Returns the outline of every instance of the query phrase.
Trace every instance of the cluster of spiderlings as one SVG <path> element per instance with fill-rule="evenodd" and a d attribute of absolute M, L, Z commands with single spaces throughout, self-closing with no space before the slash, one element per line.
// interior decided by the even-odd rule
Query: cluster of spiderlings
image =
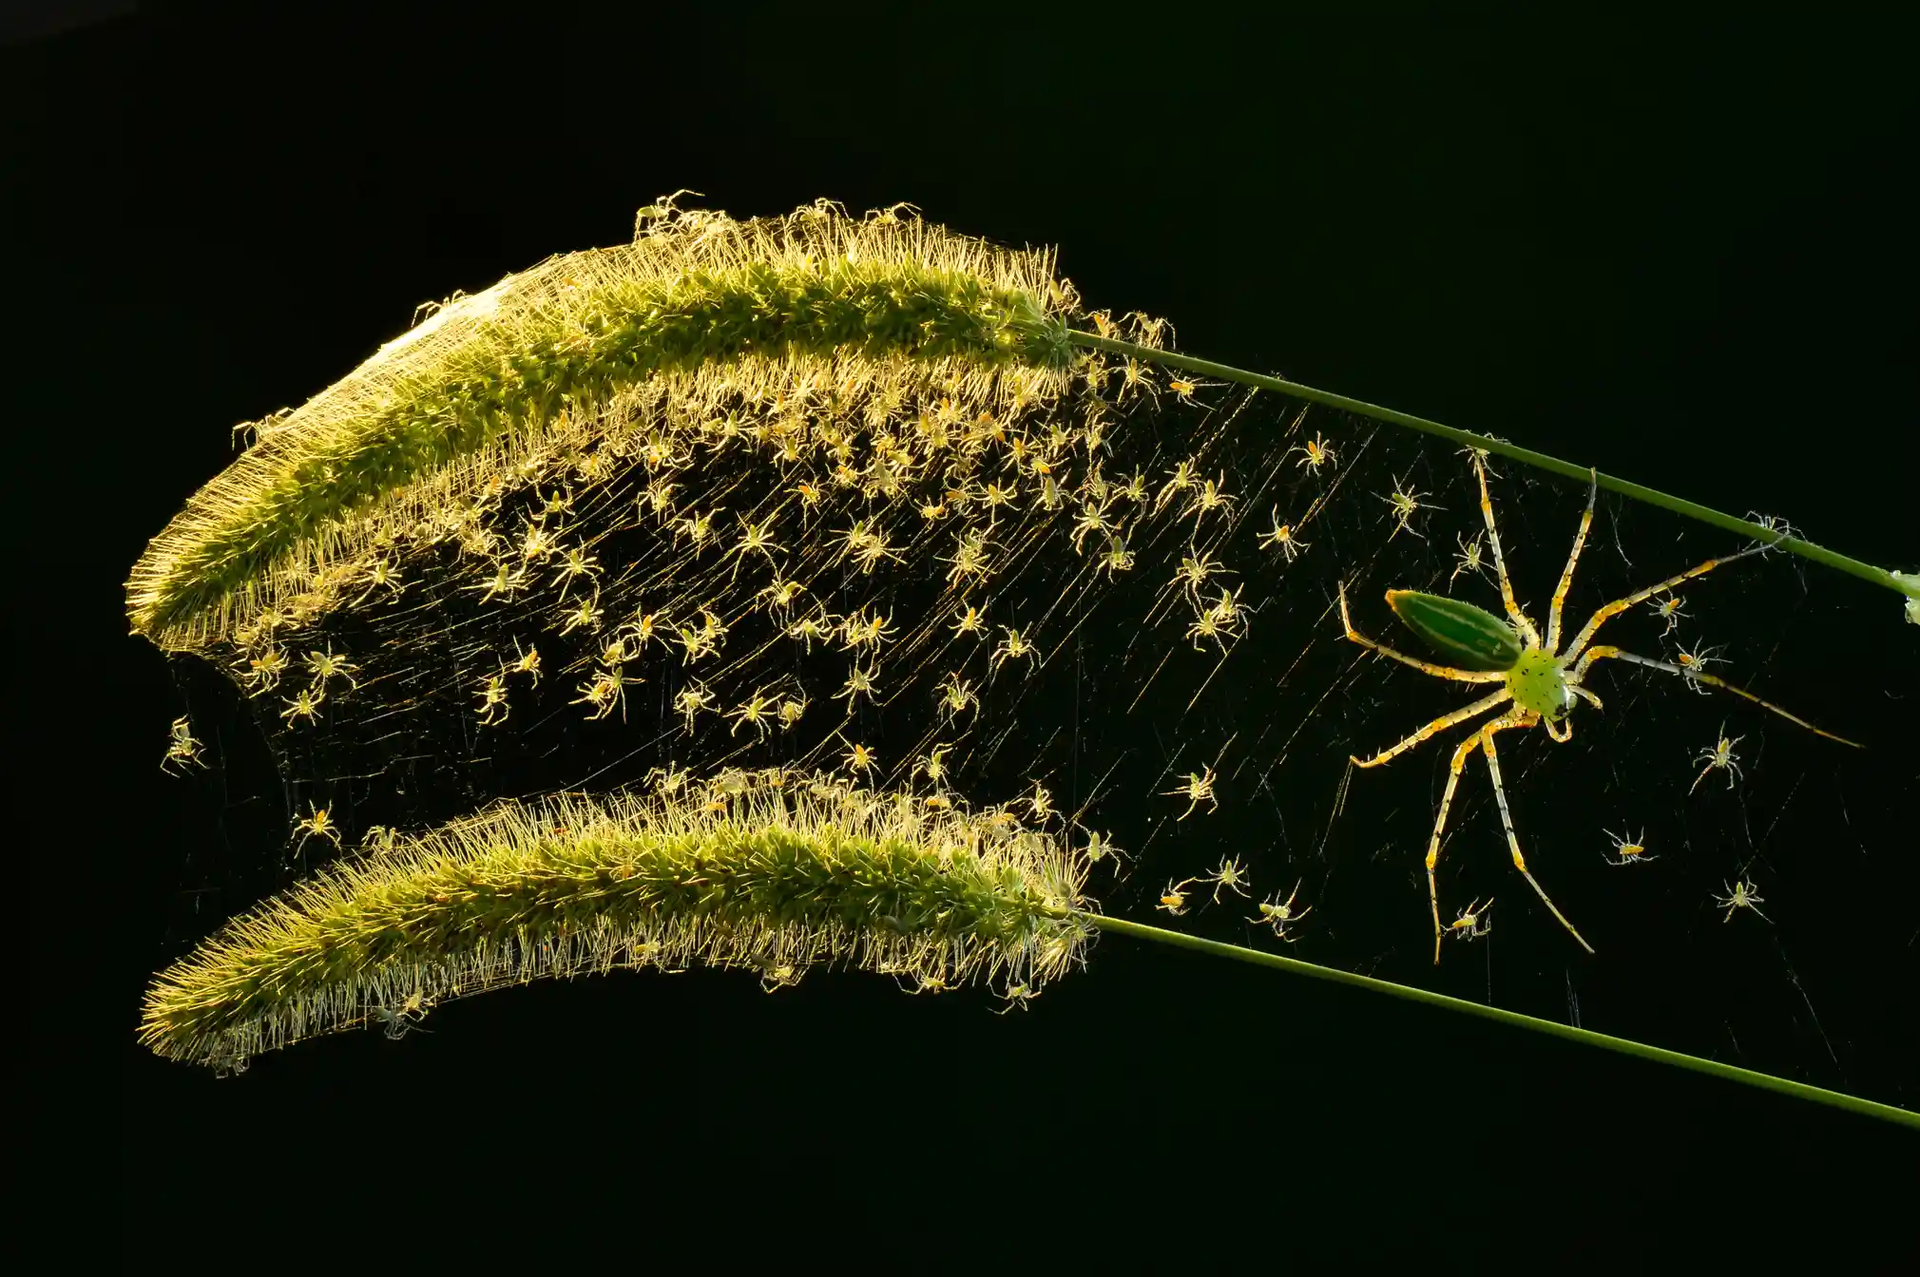
<path fill-rule="evenodd" d="M 565 723 L 628 736 L 636 749 L 708 770 L 729 765 L 839 766 L 864 780 L 897 779 L 942 741 L 965 742 L 989 687 L 1006 692 L 1045 667 L 1113 586 L 1145 564 L 1154 575 L 1145 623 L 1215 659 L 1247 632 L 1244 574 L 1256 561 L 1292 559 L 1234 536 L 1244 522 L 1243 464 L 1207 463 L 1226 431 L 1201 408 L 1186 409 L 1193 450 L 1166 458 L 1141 406 L 1153 382 L 1142 372 L 1129 384 L 1098 360 L 1085 360 L 1072 391 L 1045 404 L 1014 399 L 1002 408 L 944 393 L 904 399 L 892 415 L 849 414 L 824 379 L 769 398 L 744 393 L 695 415 L 665 403 L 646 429 L 564 431 L 473 485 L 478 494 L 387 532 L 380 544 L 341 564 L 349 582 L 333 606 L 296 619 L 271 608 L 207 651 L 275 709 L 263 715 L 288 757 L 311 745 L 366 772 L 391 765 L 397 749 L 455 760 L 552 747 L 550 725 Z M 315 671 L 309 652 L 353 673 L 353 683 Z M 1297 482 L 1323 492 L 1322 477 L 1301 472 Z"/>
<path fill-rule="evenodd" d="M 1106 672 L 1119 711 L 1183 668 L 1174 703 L 1204 691 L 1297 559 L 1310 555 L 1315 523 L 1367 443 L 1332 443 L 1298 409 L 1240 420 L 1254 398 L 1140 364 L 1084 353 L 1065 366 L 1005 355 L 1005 341 L 966 353 L 935 324 L 924 341 L 791 340 L 778 353 L 718 354 L 701 366 L 661 359 L 615 389 L 571 390 L 474 447 L 398 481 L 374 503 L 328 524 L 192 625 L 156 630 L 215 663 L 249 694 L 295 804 L 292 817 L 328 811 L 327 834 L 296 825 L 287 847 L 303 866 L 361 838 L 373 822 L 414 825 L 453 817 L 499 794 L 631 785 L 657 766 L 707 777 L 731 768 L 833 769 L 854 783 L 912 788 L 930 811 L 967 796 L 1063 790 L 1064 811 L 1042 797 L 1033 818 L 1064 833 L 1099 797 L 1018 734 L 1058 712 L 1048 681 L 1084 634 L 1133 636 Z M 1155 795 L 1170 827 L 1196 808 L 1174 781 L 1184 770 L 1229 778 L 1233 723 L 1167 721 L 1182 750 L 1132 792 Z M 899 217 L 847 224 L 809 209 L 779 225 L 913 237 L 948 248 L 971 242 Z M 683 255 L 702 234 L 743 239 L 747 224 L 684 213 L 666 236 Z M 1158 347 L 1170 337 L 1163 320 L 1090 313 L 1090 327 Z M 260 447 L 290 455 L 295 426 L 271 425 Z M 1073 289 L 1048 275 L 1033 285 L 1069 308 Z M 374 427 L 352 420 L 337 432 L 369 448 Z M 410 335 L 387 349 L 406 353 L 435 339 Z M 990 288 L 948 282 L 975 302 Z M 337 388 L 315 402 L 360 402 Z"/>
<path fill-rule="evenodd" d="M 581 430 L 610 436 L 650 427 L 664 397 L 678 413 L 699 415 L 742 390 L 750 398 L 795 398 L 815 388 L 838 396 L 847 411 L 863 398 L 882 420 L 914 389 L 949 383 L 956 393 L 997 403 L 1049 398 L 1066 384 L 1065 317 L 1076 307 L 1070 284 L 1054 278 L 1049 254 L 997 249 L 888 210 L 858 222 L 824 201 L 785 218 L 736 222 L 719 212 L 644 212 L 634 244 L 560 257 L 445 307 L 303 407 L 257 423 L 255 446 L 197 494 L 140 559 L 127 585 L 134 627 L 164 646 L 189 649 L 250 623 L 258 611 L 320 606 L 344 585 L 345 562 L 409 519 L 484 490 L 496 470 Z"/>
<path fill-rule="evenodd" d="M 241 916 L 158 977 L 146 999 L 140 1036 L 159 1054 L 234 1072 L 252 1057 L 305 1038 L 379 1022 L 396 1037 L 437 1003 L 509 984 L 624 968 L 678 970 L 695 963 L 756 972 L 769 990 L 794 983 L 813 966 L 853 967 L 892 975 L 915 993 L 985 982 L 1022 1001 L 1079 963 L 1089 931 L 1077 916 L 1086 861 L 1005 809 L 973 814 L 957 803 L 932 810 L 909 794 L 876 792 L 827 776 L 735 769 L 698 784 L 663 774 L 652 795 L 505 804 L 421 835 L 384 838 L 370 855 L 339 864 Z"/>

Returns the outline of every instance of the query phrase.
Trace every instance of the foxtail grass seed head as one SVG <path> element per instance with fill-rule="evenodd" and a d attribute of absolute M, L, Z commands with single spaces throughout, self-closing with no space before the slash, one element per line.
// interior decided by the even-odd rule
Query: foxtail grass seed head
<path fill-rule="evenodd" d="M 590 446 L 683 448 L 695 427 L 727 414 L 784 417 L 803 410 L 877 428 L 912 416 L 933 397 L 1016 410 L 1057 401 L 1072 381 L 1067 321 L 1079 304 L 1070 283 L 1056 276 L 1050 250 L 1008 250 L 925 223 L 905 204 L 856 219 L 824 199 L 785 217 L 735 221 L 721 211 L 677 210 L 671 197 L 640 212 L 633 244 L 560 255 L 471 296 L 455 295 L 344 378 L 303 405 L 250 424 L 254 442 L 236 462 L 201 489 L 146 549 L 126 583 L 131 627 L 168 650 L 195 650 L 272 612 L 302 616 L 368 584 L 370 554 L 422 522 L 483 499 L 517 469 Z"/>
<path fill-rule="evenodd" d="M 383 836 L 376 846 L 244 914 L 158 977 L 145 999 L 140 1039 L 162 1056 L 237 1073 L 251 1057 L 310 1037 L 364 1026 L 399 1036 L 440 1002 L 530 980 L 630 969 L 680 970 L 694 963 L 752 971 L 769 990 L 793 983 L 814 966 L 850 967 L 892 975 L 913 992 L 984 982 L 1022 1002 L 1080 961 L 1092 930 L 1083 919 L 1086 860 L 1053 834 L 949 803 L 931 807 L 911 794 L 873 791 L 826 775 L 730 773 L 649 796 L 563 797 L 532 804 L 507 803 L 423 834 Z"/>

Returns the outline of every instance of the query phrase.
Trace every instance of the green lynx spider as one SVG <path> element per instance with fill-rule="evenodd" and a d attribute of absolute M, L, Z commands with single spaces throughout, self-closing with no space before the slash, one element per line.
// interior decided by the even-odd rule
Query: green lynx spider
<path fill-rule="evenodd" d="M 1528 869 L 1516 835 L 1502 782 L 1493 736 L 1502 730 L 1542 725 L 1557 743 L 1571 738 L 1569 715 L 1577 697 L 1601 709 L 1601 700 L 1582 684 L 1589 668 L 1597 660 L 1615 658 L 1727 690 L 1821 736 L 1858 748 L 1857 743 L 1824 731 L 1781 708 L 1701 670 L 1634 654 L 1610 645 L 1589 646 L 1604 621 L 1676 585 L 1767 548 L 1761 545 L 1707 561 L 1658 583 L 1599 607 L 1563 652 L 1560 647 L 1562 609 L 1591 524 L 1598 488 L 1597 474 L 1563 574 L 1551 601 L 1545 639 L 1515 599 L 1505 566 L 1488 491 L 1483 457 L 1471 452 L 1490 550 L 1509 624 L 1481 608 L 1459 600 L 1407 590 L 1388 590 L 1386 602 L 1405 624 L 1453 664 L 1444 666 L 1409 656 L 1363 636 L 1351 625 L 1343 582 L 1338 596 L 1346 638 L 1382 655 L 1436 677 L 1463 683 L 1498 683 L 1499 690 L 1432 721 L 1398 743 L 1355 765 L 1366 768 L 1382 765 L 1446 729 L 1510 702 L 1512 707 L 1485 722 L 1455 748 L 1426 855 L 1437 965 L 1444 936 L 1435 873 L 1448 812 L 1464 766 L 1475 750 L 1483 750 L 1513 862 L 1548 909 L 1586 951 L 1594 950 L 1552 902 Z"/>

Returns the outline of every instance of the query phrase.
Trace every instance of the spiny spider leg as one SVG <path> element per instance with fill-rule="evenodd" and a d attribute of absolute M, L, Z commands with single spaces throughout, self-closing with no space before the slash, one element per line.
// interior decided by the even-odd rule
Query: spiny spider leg
<path fill-rule="evenodd" d="M 1563 663 L 1572 661 L 1581 654 L 1605 621 L 1635 605 L 1675 585 L 1706 573 L 1716 568 L 1760 552 L 1768 547 L 1757 545 L 1730 555 L 1710 559 L 1695 567 L 1632 594 L 1605 604 L 1596 610 L 1562 657 Z"/>
<path fill-rule="evenodd" d="M 1602 659 L 1619 659 L 1721 688 L 1762 707 L 1822 737 L 1857 748 L 1865 748 L 1859 743 L 1823 730 L 1779 706 L 1732 685 L 1719 677 L 1702 672 L 1683 668 L 1675 664 L 1634 654 L 1609 645 L 1596 645 L 1585 652 L 1569 674 L 1569 683 L 1575 683 L 1581 679 L 1592 662 Z"/>
<path fill-rule="evenodd" d="M 1593 949 L 1553 903 L 1527 868 L 1512 822 L 1503 785 L 1493 738 L 1494 733 L 1507 727 L 1531 725 L 1526 719 L 1510 716 L 1491 723 L 1482 729 L 1483 745 L 1502 822 L 1510 848 L 1514 865 L 1523 875 L 1549 910 L 1584 949 L 1592 955 Z"/>
<path fill-rule="evenodd" d="M 1490 547 L 1497 573 L 1504 607 L 1516 630 L 1536 647 L 1540 646 L 1540 637 L 1533 624 L 1516 602 L 1506 568 L 1486 481 L 1485 466 L 1476 454 L 1473 461 L 1479 488 L 1480 507 L 1488 534 Z"/>
<path fill-rule="evenodd" d="M 1527 868 L 1511 820 L 1493 743 L 1493 735 L 1503 729 L 1532 726 L 1534 716 L 1517 709 L 1512 713 L 1489 721 L 1456 748 L 1450 762 L 1449 775 L 1430 840 L 1426 863 L 1436 940 L 1434 962 L 1439 963 L 1446 928 L 1441 924 L 1435 871 L 1448 812 L 1465 764 L 1475 749 L 1484 749 L 1502 821 L 1515 865 L 1553 914 L 1583 948 L 1592 953 L 1591 947 L 1552 902 Z"/>
<path fill-rule="evenodd" d="M 1488 710 L 1510 699 L 1510 693 L 1502 689 L 1434 720 L 1400 742 L 1364 761 L 1355 757 L 1350 760 L 1358 767 L 1369 768 L 1383 764 L 1402 753 L 1419 745 L 1439 732 Z"/>
<path fill-rule="evenodd" d="M 1597 495 L 1597 470 L 1590 470 L 1591 480 L 1588 500 L 1564 571 L 1550 605 L 1546 651 L 1550 654 L 1557 653 L 1563 608 L 1593 517 Z"/>

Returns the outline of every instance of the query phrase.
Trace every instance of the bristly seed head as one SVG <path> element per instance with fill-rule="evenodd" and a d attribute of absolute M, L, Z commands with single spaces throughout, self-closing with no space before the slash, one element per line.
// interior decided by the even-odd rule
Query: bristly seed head
<path fill-rule="evenodd" d="M 504 803 L 478 816 L 384 846 L 380 853 L 336 867 L 243 915 L 158 978 L 145 999 L 140 1037 L 160 1055 L 236 1071 L 249 1057 L 313 1036 L 367 1024 L 398 1005 L 420 1014 L 436 1000 L 543 977 L 703 963 L 764 973 L 777 965 L 789 985 L 813 965 L 857 966 L 948 988 L 978 978 L 1034 990 L 1079 964 L 1091 926 L 1080 918 L 1088 859 L 1043 830 L 970 814 L 954 800 L 933 808 L 908 793 L 875 792 L 824 775 L 811 781 L 733 771 L 653 797 L 559 798 L 540 805 Z"/>
<path fill-rule="evenodd" d="M 838 414 L 885 413 L 930 390 L 1021 408 L 1051 403 L 1070 390 L 1075 376 L 1066 320 L 1079 303 L 1045 251 L 1000 249 L 892 210 L 857 221 L 825 200 L 784 217 L 736 222 L 720 211 L 676 210 L 669 199 L 639 219 L 634 244 L 557 257 L 472 296 L 454 298 L 306 405 L 260 424 L 256 445 L 199 491 L 142 554 L 126 585 L 133 629 L 170 649 L 191 650 L 228 637 L 263 608 L 307 595 L 382 533 L 481 495 L 464 491 L 553 432 L 609 412 L 648 417 L 628 425 L 641 430 L 675 415 L 701 420 L 740 398 L 797 404 L 830 385 Z"/>

